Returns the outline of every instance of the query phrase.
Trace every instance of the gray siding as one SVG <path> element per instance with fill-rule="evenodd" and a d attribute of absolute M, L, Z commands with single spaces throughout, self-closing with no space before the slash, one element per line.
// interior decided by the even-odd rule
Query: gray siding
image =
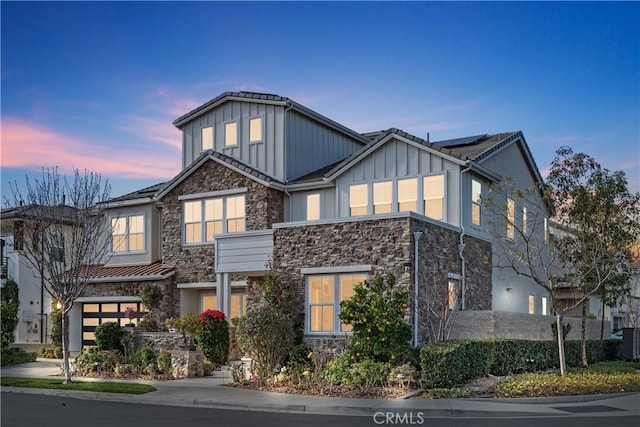
<path fill-rule="evenodd" d="M 113 254 L 106 264 L 108 266 L 145 264 L 155 262 L 161 258 L 160 243 L 160 216 L 158 212 L 151 204 L 117 208 L 110 210 L 107 214 L 107 230 L 111 231 L 111 219 L 115 217 L 131 216 L 136 215 L 144 215 L 145 250 L 140 252 L 116 254 Z"/>
<path fill-rule="evenodd" d="M 229 101 L 189 122 L 182 128 L 183 134 L 183 169 L 192 163 L 202 152 L 202 128 L 212 127 L 214 136 L 214 150 L 227 155 L 232 156 L 266 174 L 280 179 L 284 179 L 284 107 L 252 102 Z M 249 143 L 249 119 L 259 116 L 263 118 L 263 142 Z M 238 123 L 238 145 L 233 147 L 225 147 L 224 140 L 225 124 L 234 121 Z"/>
<path fill-rule="evenodd" d="M 291 212 L 290 221 L 306 221 L 306 203 L 307 195 L 312 194 L 320 194 L 320 220 L 336 218 L 335 209 L 335 187 L 325 188 L 309 191 L 291 192 Z"/>
<path fill-rule="evenodd" d="M 216 236 L 215 269 L 216 273 L 227 273 L 231 272 L 238 273 L 263 272 L 268 269 L 268 264 L 273 254 L 273 230 L 265 230 L 242 233 L 236 233 Z"/>
<path fill-rule="evenodd" d="M 356 141 L 339 132 L 297 113 L 293 111 L 287 111 L 286 146 L 286 179 L 291 180 L 305 175 L 329 165 L 342 160 L 362 147 L 362 143 Z"/>

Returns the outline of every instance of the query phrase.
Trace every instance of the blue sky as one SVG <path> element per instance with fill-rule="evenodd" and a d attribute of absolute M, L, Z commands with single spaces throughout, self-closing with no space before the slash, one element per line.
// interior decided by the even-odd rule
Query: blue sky
<path fill-rule="evenodd" d="M 559 146 L 567 145 L 590 155 L 610 170 L 625 170 L 633 191 L 640 191 L 640 2 L 539 3 L 385 2 L 322 3 L 222 2 L 1 2 L 1 45 L 2 193 L 7 195 L 9 181 L 23 182 L 26 174 L 36 177 L 43 166 L 58 166 L 65 174 L 75 167 L 99 172 L 112 183 L 114 197 L 173 177 L 180 169 L 180 133 L 170 123 L 179 116 L 225 91 L 246 90 L 279 94 L 292 99 L 361 133 L 395 127 L 434 140 L 522 129 L 543 175 Z"/>

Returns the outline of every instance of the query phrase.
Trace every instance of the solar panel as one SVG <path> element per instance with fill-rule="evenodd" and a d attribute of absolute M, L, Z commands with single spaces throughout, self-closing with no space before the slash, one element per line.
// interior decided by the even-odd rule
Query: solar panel
<path fill-rule="evenodd" d="M 433 142 L 433 144 L 443 147 L 448 147 L 446 148 L 461 146 L 465 146 L 475 144 L 479 140 L 486 137 L 489 134 L 483 134 L 481 135 L 471 136 L 467 137 L 438 141 Z"/>

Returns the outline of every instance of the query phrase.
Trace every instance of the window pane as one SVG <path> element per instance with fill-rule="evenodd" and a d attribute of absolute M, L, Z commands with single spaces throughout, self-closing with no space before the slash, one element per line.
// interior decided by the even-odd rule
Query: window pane
<path fill-rule="evenodd" d="M 112 241 L 112 251 L 115 252 L 122 252 L 126 251 L 126 236 L 124 235 L 120 235 L 118 236 L 114 235 Z"/>
<path fill-rule="evenodd" d="M 205 220 L 215 220 L 222 219 L 223 213 L 223 199 L 211 199 L 209 200 L 205 200 Z"/>
<path fill-rule="evenodd" d="M 344 301 L 354 295 L 353 287 L 357 284 L 363 282 L 367 279 L 365 275 L 342 275 L 340 278 L 340 301 Z"/>
<path fill-rule="evenodd" d="M 232 220 L 228 220 L 227 223 L 227 232 L 231 233 L 236 232 L 240 232 L 245 231 L 245 220 L 243 219 L 236 219 Z"/>
<path fill-rule="evenodd" d="M 392 184 L 389 180 L 389 182 L 379 182 L 373 184 L 373 191 L 374 213 L 378 214 L 381 213 L 387 213 L 391 212 L 392 204 Z"/>
<path fill-rule="evenodd" d="M 443 201 L 440 199 L 435 199 L 431 200 L 425 200 L 425 215 L 431 218 L 436 219 L 442 220 L 444 212 L 443 205 Z"/>
<path fill-rule="evenodd" d="M 309 278 L 310 288 L 310 292 L 309 299 L 310 303 L 334 303 L 334 280 L 333 276 L 318 276 Z"/>
<path fill-rule="evenodd" d="M 206 223 L 206 241 L 213 241 L 215 237 L 215 235 L 223 233 L 222 232 L 222 225 L 223 225 L 222 221 L 210 221 Z"/>
<path fill-rule="evenodd" d="M 254 118 L 249 120 L 250 128 L 250 142 L 255 142 L 262 141 L 263 137 L 262 136 L 262 119 L 263 118 L 259 117 L 258 118 Z"/>
<path fill-rule="evenodd" d="M 119 312 L 119 308 L 117 303 L 111 303 L 107 304 L 102 304 L 101 311 L 104 313 L 114 313 Z"/>
<path fill-rule="evenodd" d="M 129 233 L 143 233 L 144 231 L 144 218 L 142 215 L 139 215 L 135 216 L 129 217 Z"/>
<path fill-rule="evenodd" d="M 84 325 L 82 326 L 99 326 L 99 319 L 97 318 L 83 318 L 82 324 Z"/>
<path fill-rule="evenodd" d="M 334 310 L 334 306 L 312 306 L 310 313 L 311 322 L 310 326 L 310 330 L 314 332 L 333 332 Z"/>
<path fill-rule="evenodd" d="M 202 128 L 202 150 L 208 150 L 213 148 L 213 128 L 211 127 L 204 127 L 206 128 Z"/>
<path fill-rule="evenodd" d="M 193 224 L 189 224 L 185 225 L 185 243 L 198 243 L 202 241 L 202 223 L 195 223 Z"/>
<path fill-rule="evenodd" d="M 367 184 L 362 184 L 360 185 L 354 185 L 350 186 L 349 192 L 350 208 L 350 216 L 363 215 L 367 215 L 368 195 Z"/>
<path fill-rule="evenodd" d="M 472 201 L 480 204 L 482 191 L 482 183 L 476 180 L 472 180 Z"/>
<path fill-rule="evenodd" d="M 115 235 L 122 235 L 126 234 L 126 218 L 113 218 L 112 221 L 112 234 Z"/>
<path fill-rule="evenodd" d="M 477 226 L 481 225 L 481 209 L 480 205 L 474 203 L 473 205 L 472 203 L 472 224 Z"/>
<path fill-rule="evenodd" d="M 528 300 L 528 313 L 530 314 L 534 314 L 535 312 L 534 307 L 535 299 L 534 295 L 529 295 Z"/>
<path fill-rule="evenodd" d="M 523 206 L 522 219 L 522 230 L 525 235 L 527 232 L 527 207 L 525 206 Z"/>
<path fill-rule="evenodd" d="M 424 177 L 424 193 L 425 205 L 424 210 L 425 216 L 440 220 L 444 219 L 444 175 L 439 175 L 435 176 Z"/>
<path fill-rule="evenodd" d="M 398 210 L 401 212 L 412 211 L 417 212 L 417 179 L 406 179 L 404 180 L 398 180 Z"/>
<path fill-rule="evenodd" d="M 507 200 L 507 236 L 513 239 L 515 235 L 515 227 L 514 223 L 515 217 L 515 201 L 509 197 Z"/>
<path fill-rule="evenodd" d="M 239 196 L 235 197 L 231 197 L 227 198 L 227 218 L 243 218 L 245 215 L 245 200 L 244 196 Z"/>
<path fill-rule="evenodd" d="M 95 333 L 93 332 L 83 332 L 82 336 L 84 341 L 91 341 L 95 340 Z"/>
<path fill-rule="evenodd" d="M 186 202 L 184 205 L 184 216 L 185 222 L 198 222 L 202 220 L 201 203 L 199 200 L 194 202 Z"/>
<path fill-rule="evenodd" d="M 237 123 L 233 122 L 234 123 L 227 123 L 225 126 L 225 146 L 230 146 L 237 145 Z"/>
<path fill-rule="evenodd" d="M 88 313 L 95 313 L 99 312 L 99 304 L 89 304 L 85 303 L 84 305 L 83 303 L 83 312 Z"/>
<path fill-rule="evenodd" d="M 231 308 L 230 319 L 240 317 L 245 313 L 246 307 L 246 293 L 233 293 L 231 296 Z"/>
<path fill-rule="evenodd" d="M 139 251 L 144 249 L 144 235 L 142 234 L 134 234 L 129 236 L 129 251 Z"/>
<path fill-rule="evenodd" d="M 320 194 L 311 194 L 307 196 L 307 208 L 306 216 L 307 220 L 318 220 L 320 217 L 319 207 L 320 199 Z"/>
<path fill-rule="evenodd" d="M 209 309 L 213 310 L 217 309 L 217 296 L 214 294 L 206 294 L 201 296 L 201 303 L 202 311 Z"/>

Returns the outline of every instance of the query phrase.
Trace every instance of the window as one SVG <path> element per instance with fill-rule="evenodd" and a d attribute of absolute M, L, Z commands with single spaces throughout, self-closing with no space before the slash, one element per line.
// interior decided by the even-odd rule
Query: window
<path fill-rule="evenodd" d="M 417 179 L 406 179 L 398 181 L 398 212 L 406 212 L 410 211 L 417 212 Z"/>
<path fill-rule="evenodd" d="M 529 295 L 528 298 L 528 313 L 530 314 L 534 314 L 535 312 L 534 305 L 535 307 L 535 299 L 534 295 Z"/>
<path fill-rule="evenodd" d="M 183 205 L 184 230 L 184 242 L 187 244 L 193 244 L 213 242 L 217 234 L 245 231 L 245 195 L 239 196 L 223 197 L 191 201 L 185 201 Z"/>
<path fill-rule="evenodd" d="M 392 211 L 392 184 L 391 180 L 386 182 L 378 182 L 373 184 L 373 194 L 374 214 L 389 213 Z"/>
<path fill-rule="evenodd" d="M 542 309 L 541 313 L 542 315 L 546 315 L 548 314 L 547 309 L 548 300 L 546 296 L 541 297 Z"/>
<path fill-rule="evenodd" d="M 132 302 L 110 303 L 86 303 L 82 304 L 82 346 L 91 346 L 95 345 L 95 330 L 97 326 L 109 322 L 115 322 L 122 326 L 130 323 L 137 324 L 138 320 L 143 318 L 148 309 L 141 302 L 131 301 Z M 124 313 L 127 307 L 133 307 L 136 311 L 136 318 L 130 320 L 124 317 Z"/>
<path fill-rule="evenodd" d="M 229 317 L 230 319 L 242 317 L 246 313 L 247 299 L 247 295 L 245 290 L 237 290 L 233 289 L 231 296 L 231 311 Z"/>
<path fill-rule="evenodd" d="M 225 146 L 234 146 L 238 144 L 237 122 L 231 122 L 225 124 Z"/>
<path fill-rule="evenodd" d="M 218 309 L 217 302 L 217 296 L 215 291 L 200 291 L 200 313 L 201 313 L 209 309 L 214 310 Z"/>
<path fill-rule="evenodd" d="M 367 184 L 363 184 L 359 185 L 354 185 L 350 186 L 349 192 L 349 196 L 350 216 L 366 215 L 368 210 L 368 188 Z"/>
<path fill-rule="evenodd" d="M 526 236 L 527 230 L 527 207 L 525 206 L 523 206 L 522 217 L 522 231 Z"/>
<path fill-rule="evenodd" d="M 61 233 L 57 233 L 54 237 L 54 241 L 52 242 L 51 255 L 51 261 L 63 263 L 65 260 L 65 254 L 64 235 Z"/>
<path fill-rule="evenodd" d="M 306 218 L 308 221 L 320 219 L 320 206 L 319 208 L 320 200 L 320 194 L 308 194 L 306 202 Z"/>
<path fill-rule="evenodd" d="M 144 250 L 144 215 L 135 215 L 133 216 L 112 218 L 112 251 L 116 253 L 123 252 L 131 252 Z"/>
<path fill-rule="evenodd" d="M 507 235 L 510 239 L 514 239 L 515 235 L 515 202 L 512 198 L 507 198 L 507 210 L 506 227 Z"/>
<path fill-rule="evenodd" d="M 257 142 L 261 142 L 263 139 L 263 124 L 262 117 L 257 117 L 249 120 L 249 143 Z"/>
<path fill-rule="evenodd" d="M 202 140 L 201 143 L 202 151 L 213 149 L 213 128 L 211 127 L 206 127 L 201 129 L 201 136 Z"/>
<path fill-rule="evenodd" d="M 460 281 L 453 279 L 449 279 L 448 284 L 448 309 L 453 310 L 457 308 L 459 299 L 458 297 L 460 292 Z"/>
<path fill-rule="evenodd" d="M 435 219 L 442 220 L 444 219 L 444 175 L 432 176 L 424 177 L 424 204 L 425 202 L 424 210 L 425 216 Z"/>
<path fill-rule="evenodd" d="M 341 274 L 336 275 L 319 275 L 309 276 L 307 280 L 308 310 L 307 309 L 308 327 L 309 332 L 316 333 L 332 333 L 349 332 L 352 326 L 343 324 L 339 321 L 340 302 L 350 298 L 353 294 L 354 285 L 366 280 L 366 276 L 361 274 Z"/>
<path fill-rule="evenodd" d="M 544 237 L 544 241 L 547 242 L 548 242 L 549 238 L 549 231 L 548 222 L 548 218 L 544 218 L 544 231 L 543 229 Z"/>
<path fill-rule="evenodd" d="M 472 178 L 471 199 L 471 219 L 472 225 L 479 226 L 481 225 L 481 205 L 482 187 L 482 183 Z"/>
<path fill-rule="evenodd" d="M 227 223 L 227 232 L 240 232 L 245 230 L 245 196 L 236 196 L 234 197 L 229 197 L 226 199 L 227 211 L 226 209 Z"/>

